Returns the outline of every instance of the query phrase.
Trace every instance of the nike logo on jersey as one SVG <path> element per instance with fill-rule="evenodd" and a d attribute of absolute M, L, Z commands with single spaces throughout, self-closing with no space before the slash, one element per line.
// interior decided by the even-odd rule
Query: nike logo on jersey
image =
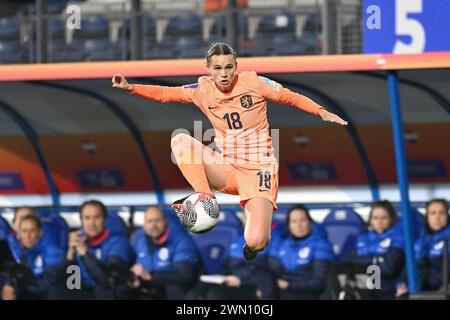
<path fill-rule="evenodd" d="M 217 108 L 217 106 L 211 107 L 213 106 L 208 106 L 208 109 L 211 109 L 209 110 Z"/>

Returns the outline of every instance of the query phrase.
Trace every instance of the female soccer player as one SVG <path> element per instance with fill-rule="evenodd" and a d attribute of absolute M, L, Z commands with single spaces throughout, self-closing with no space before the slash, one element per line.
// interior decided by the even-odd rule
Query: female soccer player
<path fill-rule="evenodd" d="M 266 112 L 268 99 L 280 103 L 289 104 L 307 112 L 320 116 L 323 120 L 347 126 L 346 121 L 335 115 L 305 96 L 295 93 L 283 87 L 278 83 L 267 78 L 259 76 L 254 72 L 237 72 L 236 52 L 227 43 L 214 43 L 206 51 L 206 65 L 209 75 L 200 77 L 195 84 L 173 87 L 150 85 L 129 84 L 122 75 L 113 75 L 112 86 L 146 98 L 164 103 L 170 102 L 193 103 L 207 116 L 215 130 L 216 151 L 210 148 L 186 134 L 178 134 L 171 139 L 171 147 L 179 168 L 195 191 L 214 197 L 210 185 L 217 191 L 240 196 L 240 204 L 244 209 L 246 216 L 244 256 L 249 260 L 266 247 L 270 240 L 270 228 L 273 210 L 277 210 L 276 202 L 278 187 L 278 162 L 274 155 Z M 175 210 L 182 210 L 182 199 L 172 204 Z"/>

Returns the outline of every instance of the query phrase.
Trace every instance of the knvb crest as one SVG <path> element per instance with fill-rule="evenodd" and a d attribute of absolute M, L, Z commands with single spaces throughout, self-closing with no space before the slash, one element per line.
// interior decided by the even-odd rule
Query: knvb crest
<path fill-rule="evenodd" d="M 251 107 L 253 104 L 252 97 L 249 95 L 245 95 L 240 98 L 240 102 L 242 107 L 247 109 Z"/>

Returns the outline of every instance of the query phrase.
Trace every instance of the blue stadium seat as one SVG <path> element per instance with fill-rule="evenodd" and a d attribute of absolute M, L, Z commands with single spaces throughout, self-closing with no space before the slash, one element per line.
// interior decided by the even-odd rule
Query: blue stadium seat
<path fill-rule="evenodd" d="M 21 48 L 20 42 L 18 41 L 13 41 L 9 40 L 11 41 L 6 41 L 0 42 L 0 62 L 3 63 L 16 63 L 23 62 L 23 58 Z"/>
<path fill-rule="evenodd" d="M 65 35 L 65 25 L 63 21 L 59 19 L 51 19 L 49 22 L 49 28 L 50 38 L 56 39 L 54 38 L 63 39 L 64 39 Z"/>
<path fill-rule="evenodd" d="M 108 228 L 110 233 L 113 234 L 124 236 L 128 237 L 128 230 L 126 225 L 122 218 L 119 216 L 117 211 L 113 210 L 109 210 L 107 219 L 105 223 L 106 228 Z"/>
<path fill-rule="evenodd" d="M 200 17 L 196 15 L 190 14 L 175 16 L 169 20 L 165 33 L 167 35 L 192 35 L 196 34 L 201 36 L 203 34 L 202 29 L 202 21 Z"/>
<path fill-rule="evenodd" d="M 52 55 L 52 62 L 73 62 L 82 61 L 84 60 L 84 56 L 82 51 L 78 50 L 74 50 L 70 49 L 71 47 L 70 45 L 65 51 L 61 52 L 54 52 Z"/>
<path fill-rule="evenodd" d="M 152 53 L 156 46 L 156 23 L 155 19 L 151 16 L 143 16 L 141 22 L 142 20 L 142 34 L 143 40 L 142 47 L 144 58 L 153 58 Z M 129 18 L 124 21 L 122 26 L 119 31 L 119 36 L 117 41 L 114 46 L 114 49 L 116 53 L 116 59 L 125 60 L 131 58 L 131 19 Z"/>
<path fill-rule="evenodd" d="M 219 273 L 225 260 L 228 256 L 229 247 L 234 240 L 242 233 L 242 226 L 239 220 L 236 216 L 235 211 L 230 209 L 221 211 L 225 214 L 224 220 L 219 222 L 213 230 L 203 234 L 191 234 L 200 251 L 205 268 L 205 273 L 210 274 L 214 274 Z"/>
<path fill-rule="evenodd" d="M 48 51 L 50 56 L 52 56 L 53 53 L 57 52 L 61 52 L 65 50 L 66 50 L 67 46 L 65 40 L 66 39 L 50 39 L 50 40 L 48 43 Z"/>
<path fill-rule="evenodd" d="M 421 214 L 416 210 L 412 208 L 411 207 L 411 212 L 413 220 L 412 219 L 413 227 L 413 233 L 414 239 L 417 239 L 425 233 L 426 229 L 426 222 L 422 214 Z M 403 232 L 402 212 L 397 205 L 396 209 L 398 213 L 399 217 L 394 227 L 398 229 L 402 234 Z"/>
<path fill-rule="evenodd" d="M 176 47 L 181 57 L 186 58 L 196 58 L 204 56 L 204 43 L 202 38 L 197 36 L 184 36 L 182 37 L 178 37 L 176 41 Z"/>
<path fill-rule="evenodd" d="M 208 40 L 210 43 L 220 41 L 225 41 L 227 38 L 227 15 L 220 15 L 215 18 L 212 26 L 210 31 L 210 35 Z M 237 18 L 238 20 L 237 28 L 238 36 L 237 35 L 238 41 L 243 41 L 248 38 L 248 18 L 243 14 L 238 14 Z"/>
<path fill-rule="evenodd" d="M 317 33 L 321 33 L 322 31 L 322 24 L 321 17 L 320 13 L 312 13 L 307 19 L 303 27 L 303 32 Z"/>
<path fill-rule="evenodd" d="M 300 55 L 304 55 L 312 52 L 310 51 L 312 50 L 307 51 L 309 50 L 301 43 L 297 41 L 297 42 L 280 46 L 275 47 L 274 50 L 275 55 L 279 56 Z"/>
<path fill-rule="evenodd" d="M 101 16 L 93 15 L 81 20 L 81 29 L 76 29 L 74 33 L 74 38 L 82 39 L 103 38 L 108 39 L 109 35 L 109 23 L 107 19 Z"/>
<path fill-rule="evenodd" d="M 86 54 L 90 54 L 103 53 L 107 51 L 109 49 L 110 45 L 109 41 L 105 39 L 87 39 L 82 42 L 82 49 Z"/>
<path fill-rule="evenodd" d="M 238 53 L 239 56 L 247 57 L 248 56 L 266 56 L 270 55 L 270 51 L 266 47 L 261 45 L 258 43 L 253 43 L 251 44 L 246 44 L 241 46 Z"/>
<path fill-rule="evenodd" d="M 176 37 L 169 35 L 165 35 L 163 39 L 160 43 L 154 45 L 154 46 L 149 47 L 145 48 L 147 49 L 145 54 L 146 58 L 163 59 L 172 59 L 176 58 L 177 54 L 177 52 L 176 48 L 174 44 Z"/>
<path fill-rule="evenodd" d="M 186 35 L 176 36 L 166 35 L 161 43 L 155 47 L 147 50 L 147 55 L 153 58 L 171 59 L 180 56 L 184 58 L 191 58 L 200 57 L 204 55 L 204 43 L 202 37 L 198 35 Z"/>
<path fill-rule="evenodd" d="M 227 42 L 227 36 L 225 35 L 217 35 L 211 34 L 207 41 L 206 47 L 213 43 L 218 42 Z"/>
<path fill-rule="evenodd" d="M 151 16 L 143 16 L 141 21 L 142 25 L 142 34 L 144 41 L 153 44 L 156 42 L 156 23 L 155 19 Z M 126 40 L 131 42 L 131 19 L 129 18 L 124 21 L 122 26 L 119 31 L 119 41 L 126 39 Z"/>
<path fill-rule="evenodd" d="M 70 2 L 73 0 L 50 0 L 52 1 L 48 1 L 48 13 L 51 14 L 58 14 L 62 13 L 68 2 Z M 35 6 L 34 2 L 23 7 L 22 11 L 23 11 L 25 15 L 35 15 L 36 13 L 36 4 Z M 76 1 L 79 2 L 83 2 L 87 0 L 82 0 L 80 1 Z"/>
<path fill-rule="evenodd" d="M 300 45 L 304 47 L 304 50 L 305 54 L 318 54 L 321 52 L 322 48 L 322 43 L 320 35 L 316 33 L 306 32 L 305 31 L 300 38 Z"/>
<path fill-rule="evenodd" d="M 279 12 L 268 14 L 263 16 L 258 26 L 258 33 L 275 34 L 282 32 L 295 32 L 295 18 L 294 14 L 288 11 L 279 11 Z"/>
<path fill-rule="evenodd" d="M 145 58 L 150 59 L 174 59 L 178 56 L 177 55 L 175 48 L 171 47 L 166 47 L 160 45 L 148 50 L 145 55 Z"/>
<path fill-rule="evenodd" d="M 178 230 L 182 230 L 183 232 L 187 232 L 183 227 L 180 222 L 178 217 L 175 212 L 172 208 L 165 208 L 164 211 L 169 222 L 169 226 L 172 228 L 176 228 Z"/>
<path fill-rule="evenodd" d="M 109 41 L 108 39 L 85 39 L 81 41 L 80 47 L 83 54 L 83 60 L 90 61 L 99 61 L 112 60 L 116 58 L 117 51 L 114 47 Z"/>
<path fill-rule="evenodd" d="M 4 217 L 0 216 L 0 240 L 2 240 L 6 239 L 6 238 L 11 231 L 11 228 L 9 224 Z"/>
<path fill-rule="evenodd" d="M 298 41 L 298 39 L 296 37 L 294 32 L 282 32 L 284 33 L 275 34 L 272 38 L 272 44 L 275 48 L 279 47 L 283 47 L 287 45 L 289 45 Z"/>
<path fill-rule="evenodd" d="M 358 214 L 349 208 L 342 208 L 338 209 L 332 209 L 330 213 L 325 218 L 322 224 L 327 232 L 328 240 L 332 246 L 336 256 L 337 260 L 341 260 L 347 256 L 355 247 L 357 237 L 365 231 L 365 223 Z"/>
<path fill-rule="evenodd" d="M 177 37 L 175 40 L 175 45 L 178 50 L 180 50 L 180 52 L 184 50 L 188 50 L 196 48 L 202 48 L 203 46 L 203 41 L 202 37 L 196 36 L 180 36 L 182 37 Z"/>
<path fill-rule="evenodd" d="M 56 212 L 52 210 L 44 209 L 37 209 L 38 215 L 42 223 L 44 234 L 46 238 L 53 242 L 57 246 L 66 250 L 68 246 L 68 241 L 69 227 L 64 219 Z"/>
<path fill-rule="evenodd" d="M 20 38 L 20 24 L 17 18 L 12 17 L 10 18 L 1 18 L 0 21 L 0 41 L 11 40 L 19 40 Z"/>

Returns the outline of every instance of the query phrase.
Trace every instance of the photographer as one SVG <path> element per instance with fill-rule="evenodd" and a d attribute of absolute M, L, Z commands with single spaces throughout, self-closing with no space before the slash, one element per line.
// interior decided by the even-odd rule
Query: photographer
<path fill-rule="evenodd" d="M 192 238 L 185 232 L 174 230 L 168 224 L 167 218 L 162 210 L 158 207 L 152 206 L 147 209 L 143 228 L 145 232 L 137 234 L 135 239 L 133 248 L 136 254 L 136 260 L 135 265 L 131 268 L 131 272 L 135 275 L 135 279 L 131 285 L 136 289 L 137 296 L 142 299 L 183 299 L 187 291 L 194 285 L 198 275 L 200 267 L 200 260 L 198 251 Z"/>
<path fill-rule="evenodd" d="M 50 287 L 55 283 L 55 275 L 59 265 L 63 259 L 63 251 L 59 248 L 50 244 L 43 240 L 43 234 L 41 222 L 35 215 L 28 215 L 21 218 L 17 228 L 20 241 L 12 241 L 12 238 L 8 238 L 8 247 L 11 259 L 1 258 L 8 261 L 2 261 L 2 265 L 3 272 L 0 276 L 2 284 L 1 292 L 2 294 L 2 299 L 43 299 L 47 298 Z"/>
<path fill-rule="evenodd" d="M 59 287 L 56 293 L 56 298 L 63 299 L 103 299 L 124 298 L 126 291 L 126 273 L 122 278 L 123 270 L 127 270 L 130 259 L 131 252 L 127 238 L 121 235 L 111 234 L 105 226 L 105 222 L 107 217 L 107 210 L 103 203 L 95 200 L 83 202 L 80 208 L 80 212 L 82 225 L 82 230 L 71 232 L 69 236 L 69 248 L 67 252 L 64 267 L 61 271 L 61 276 L 67 278 L 66 270 L 69 265 L 76 265 L 80 268 L 81 276 L 81 289 L 77 290 L 70 290 L 66 287 Z M 66 284 L 66 280 L 61 282 Z"/>

